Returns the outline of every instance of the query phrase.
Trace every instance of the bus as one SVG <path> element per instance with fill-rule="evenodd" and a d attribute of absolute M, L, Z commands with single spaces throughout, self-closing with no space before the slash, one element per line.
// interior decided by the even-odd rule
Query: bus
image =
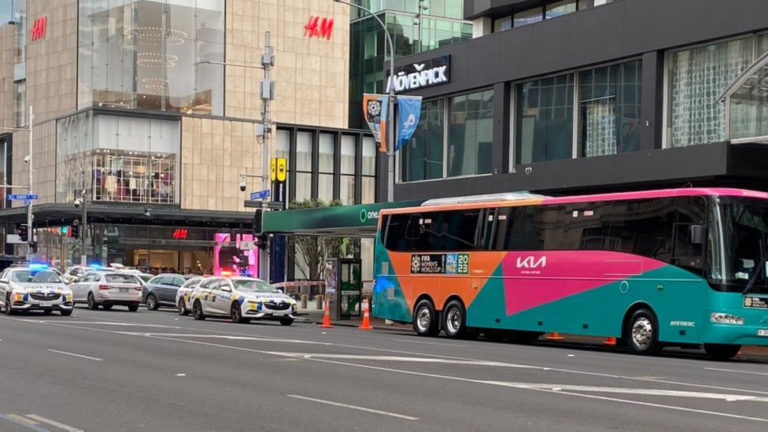
<path fill-rule="evenodd" d="M 726 188 L 688 188 L 564 197 L 514 195 L 507 198 L 429 201 L 418 207 L 382 210 L 376 237 L 372 314 L 377 317 L 412 324 L 416 333 L 427 337 L 443 333 L 453 338 L 501 334 L 519 341 L 531 341 L 548 332 L 615 338 L 636 353 L 651 354 L 666 345 L 702 346 L 712 358 L 727 359 L 737 354 L 742 345 L 768 345 L 768 193 Z"/>

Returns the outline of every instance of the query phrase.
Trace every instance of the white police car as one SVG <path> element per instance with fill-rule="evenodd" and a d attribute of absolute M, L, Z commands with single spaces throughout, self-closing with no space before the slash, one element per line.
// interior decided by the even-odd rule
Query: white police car
<path fill-rule="evenodd" d="M 14 267 L 6 269 L 0 277 L 0 301 L 6 313 L 10 315 L 21 311 L 42 310 L 45 314 L 49 314 L 56 310 L 65 316 L 71 315 L 73 311 L 73 304 L 72 293 L 61 277 L 44 265 L 32 265 L 28 267 Z"/>
<path fill-rule="evenodd" d="M 283 325 L 289 326 L 294 322 L 296 310 L 296 303 L 294 299 L 278 291 L 275 287 L 261 280 L 248 277 L 213 277 L 205 279 L 195 288 L 190 296 L 190 301 L 194 318 L 198 320 L 202 320 L 210 316 L 219 316 L 228 317 L 235 323 L 246 323 L 253 319 L 262 319 L 277 320 Z"/>

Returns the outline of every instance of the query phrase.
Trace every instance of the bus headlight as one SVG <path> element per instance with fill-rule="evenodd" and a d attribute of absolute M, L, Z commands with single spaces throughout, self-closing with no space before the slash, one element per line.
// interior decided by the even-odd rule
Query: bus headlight
<path fill-rule="evenodd" d="M 743 325 L 744 321 L 743 317 L 738 316 L 725 313 L 720 313 L 716 312 L 711 314 L 711 322 L 721 324 L 728 324 Z"/>

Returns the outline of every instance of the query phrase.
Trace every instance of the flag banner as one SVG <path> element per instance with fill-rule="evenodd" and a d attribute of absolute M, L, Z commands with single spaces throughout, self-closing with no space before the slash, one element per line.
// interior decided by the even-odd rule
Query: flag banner
<path fill-rule="evenodd" d="M 422 97 L 418 96 L 397 96 L 397 107 L 398 127 L 397 138 L 394 151 L 400 150 L 413 135 L 419 123 L 422 101 Z"/>
<path fill-rule="evenodd" d="M 388 95 L 372 94 L 367 93 L 363 95 L 363 114 L 369 127 L 373 134 L 375 140 L 378 144 L 379 151 L 388 152 L 387 145 L 386 133 L 388 114 Z"/>

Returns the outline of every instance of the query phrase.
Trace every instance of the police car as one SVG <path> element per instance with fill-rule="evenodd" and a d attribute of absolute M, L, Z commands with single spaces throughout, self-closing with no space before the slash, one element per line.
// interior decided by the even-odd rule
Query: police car
<path fill-rule="evenodd" d="M 202 320 L 210 316 L 228 317 L 235 323 L 246 323 L 253 319 L 262 319 L 277 320 L 283 325 L 289 326 L 294 322 L 297 304 L 294 299 L 280 292 L 270 284 L 258 279 L 247 277 L 211 277 L 203 280 L 193 291 L 189 299 L 192 306 L 192 312 L 195 319 Z"/>
<path fill-rule="evenodd" d="M 73 313 L 73 304 L 72 293 L 59 275 L 46 266 L 32 265 L 28 267 L 15 267 L 6 269 L 0 277 L 0 301 L 6 313 L 10 315 L 21 311 L 42 310 L 45 314 L 49 314 L 56 310 L 66 317 Z"/>

